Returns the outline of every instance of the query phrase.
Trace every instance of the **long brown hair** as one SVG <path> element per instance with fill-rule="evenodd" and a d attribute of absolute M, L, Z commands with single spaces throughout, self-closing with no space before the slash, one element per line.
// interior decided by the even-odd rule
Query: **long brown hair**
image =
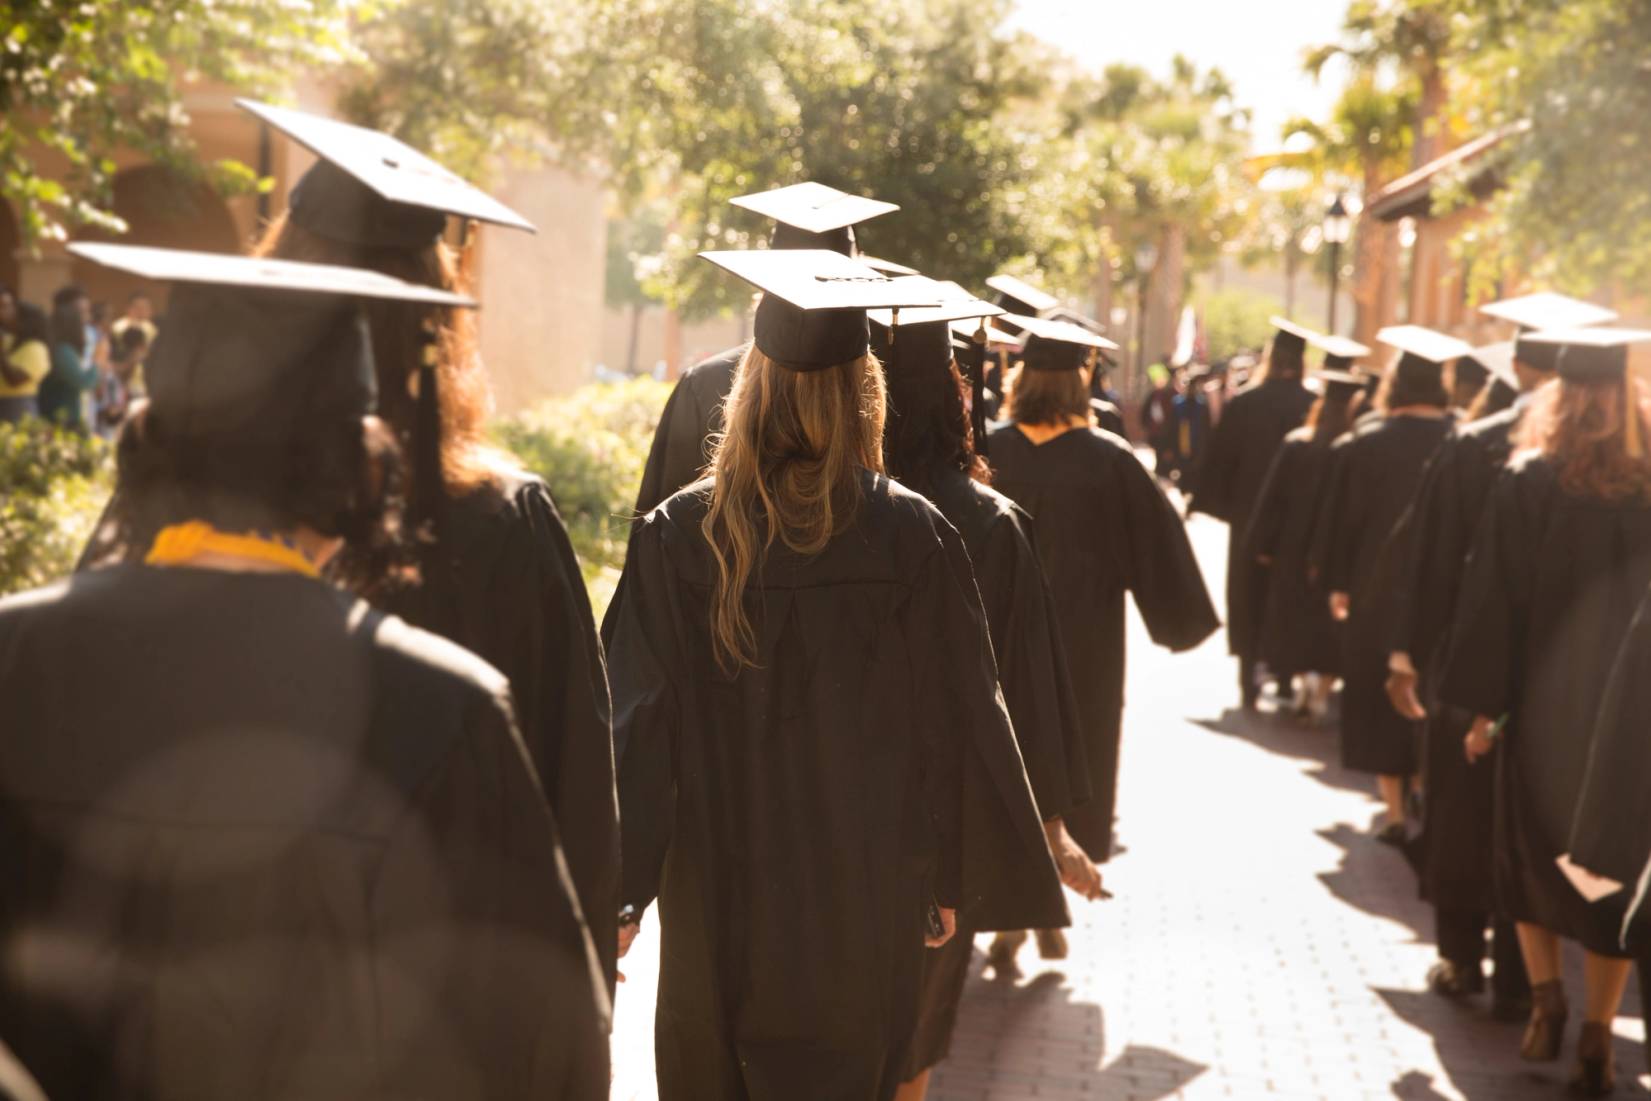
<path fill-rule="evenodd" d="M 1572 495 L 1615 503 L 1651 502 L 1651 458 L 1646 455 L 1645 442 L 1651 435 L 1637 382 L 1630 375 L 1626 380 L 1614 378 L 1591 381 L 1559 379 L 1544 385 L 1535 393 L 1520 422 L 1518 441 L 1523 449 L 1544 455 L 1555 469 L 1561 488 Z M 1625 411 L 1631 400 L 1637 446 L 1632 445 Z"/>
<path fill-rule="evenodd" d="M 990 483 L 989 467 L 978 453 L 964 397 L 966 385 L 954 359 L 916 362 L 905 361 L 886 373 L 887 413 L 883 447 L 887 472 L 903 484 L 922 492 L 930 486 L 937 470 L 956 469 L 985 485 Z"/>
<path fill-rule="evenodd" d="M 1092 420 L 1088 383 L 1080 369 L 1064 370 L 1032 370 L 1021 366 L 1014 369 L 1006 380 L 1004 416 L 1013 423 L 1033 425 L 1050 425 L 1065 424 L 1074 419 Z"/>
<path fill-rule="evenodd" d="M 756 663 L 756 635 L 742 602 L 748 583 L 776 538 L 796 554 L 817 554 L 852 521 L 860 501 L 860 469 L 883 472 L 882 445 L 886 398 L 882 368 L 872 354 L 822 371 L 798 372 L 777 365 L 753 345 L 742 359 L 726 404 L 725 428 L 717 438 L 711 467 L 714 478 L 702 529 L 719 569 L 713 597 L 711 630 L 716 660 L 727 675 Z"/>
<path fill-rule="evenodd" d="M 437 333 L 442 482 L 448 496 L 459 496 L 491 481 L 506 461 L 503 455 L 485 444 L 485 425 L 492 408 L 491 392 L 479 352 L 474 311 L 407 303 L 374 301 L 366 304 L 377 374 L 379 416 L 391 427 L 402 446 L 409 468 L 417 460 L 410 444 L 418 402 L 409 384 L 420 358 L 420 340 L 425 319 L 434 318 Z M 457 252 L 441 240 L 424 249 L 353 245 L 318 236 L 293 222 L 285 212 L 270 223 L 252 255 L 365 268 L 410 282 L 468 294 L 473 280 Z M 410 484 L 416 484 L 417 471 L 409 470 Z"/>

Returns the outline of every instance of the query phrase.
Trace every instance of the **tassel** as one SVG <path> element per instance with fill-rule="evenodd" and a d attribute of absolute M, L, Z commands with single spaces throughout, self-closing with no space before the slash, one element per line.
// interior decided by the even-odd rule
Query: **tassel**
<path fill-rule="evenodd" d="M 973 343 L 977 346 L 970 363 L 970 381 L 972 398 L 970 414 L 974 448 L 977 454 L 984 458 L 988 455 L 986 427 L 986 413 L 984 404 L 987 345 L 986 319 L 978 318 L 978 327 L 972 337 Z"/>

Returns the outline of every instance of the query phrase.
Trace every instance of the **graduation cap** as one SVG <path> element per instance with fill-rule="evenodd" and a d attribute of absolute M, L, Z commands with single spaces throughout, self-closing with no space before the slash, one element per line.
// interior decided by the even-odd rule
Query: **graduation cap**
<path fill-rule="evenodd" d="M 371 247 L 425 248 L 442 234 L 448 215 L 534 232 L 533 223 L 428 157 L 388 134 L 329 118 L 239 98 L 236 105 L 309 149 L 319 159 L 294 187 L 289 198 L 290 217 L 304 229 L 331 240 Z"/>
<path fill-rule="evenodd" d="M 463 307 L 476 305 L 469 298 L 369 271 L 329 265 L 112 244 L 70 244 L 69 252 L 93 263 L 175 285 L 165 323 L 144 365 L 152 416 L 159 427 L 190 450 L 192 462 L 218 480 L 246 486 L 278 487 L 288 465 L 290 440 L 302 423 L 356 419 L 376 408 L 376 386 L 370 339 L 360 302 L 373 299 Z"/>
<path fill-rule="evenodd" d="M 1325 339 L 1323 334 L 1278 315 L 1269 318 L 1269 323 L 1276 330 L 1273 342 L 1274 350 L 1283 347 L 1290 350 L 1298 357 L 1304 355 L 1307 344 Z"/>
<path fill-rule="evenodd" d="M 1472 346 L 1461 340 L 1419 325 L 1397 325 L 1383 328 L 1376 335 L 1377 341 L 1401 351 L 1401 365 L 1407 359 L 1430 365 L 1437 368 L 1452 360 L 1472 353 Z"/>
<path fill-rule="evenodd" d="M 988 288 L 997 292 L 996 302 L 1005 308 L 1012 317 L 1040 315 L 1059 306 L 1059 299 L 1012 275 L 1000 274 L 990 277 L 985 281 Z M 1005 318 L 1008 325 L 1017 332 L 1024 331 L 1015 321 Z"/>
<path fill-rule="evenodd" d="M 1307 342 L 1324 354 L 1323 368 L 1330 370 L 1342 370 L 1352 365 L 1355 360 L 1367 357 L 1373 352 L 1369 347 L 1347 338 L 1331 334 L 1318 333 L 1308 330 Z"/>
<path fill-rule="evenodd" d="M 932 363 L 955 357 L 963 370 L 972 393 L 971 413 L 976 447 L 985 454 L 985 350 L 988 339 L 985 319 L 1004 315 L 1004 308 L 977 297 L 956 282 L 927 280 L 943 299 L 939 306 L 900 310 L 872 310 L 867 315 L 872 324 L 872 346 L 888 369 L 899 370 L 902 364 Z M 954 333 L 963 339 L 954 343 Z"/>
<path fill-rule="evenodd" d="M 756 347 L 778 365 L 797 371 L 822 370 L 858 359 L 869 351 L 867 308 L 937 307 L 944 299 L 933 281 L 920 277 L 890 277 L 832 250 L 703 251 L 700 256 L 764 291 L 756 312 L 753 335 Z"/>
<path fill-rule="evenodd" d="M 1117 350 L 1118 344 L 1070 322 L 1010 314 L 1003 319 L 1025 331 L 1025 344 L 1020 357 L 1027 370 L 1070 370 L 1084 366 L 1093 352 L 1101 350 Z"/>
<path fill-rule="evenodd" d="M 1614 311 L 1583 300 L 1551 292 L 1540 292 L 1497 301 L 1480 307 L 1480 312 L 1492 317 L 1513 323 L 1525 331 L 1571 329 L 1603 324 L 1616 320 L 1618 314 Z"/>
<path fill-rule="evenodd" d="M 1368 384 L 1370 376 L 1361 371 L 1339 368 L 1325 368 L 1317 372 L 1315 376 L 1323 385 L 1327 392 L 1333 389 L 1348 391 L 1356 391 L 1364 389 Z"/>
<path fill-rule="evenodd" d="M 1553 329 L 1530 334 L 1528 338 L 1530 343 L 1557 347 L 1556 369 L 1561 378 L 1588 381 L 1626 377 L 1628 363 L 1628 347 L 1637 344 L 1651 342 L 1651 330 L 1597 328 Z"/>
<path fill-rule="evenodd" d="M 917 269 L 891 261 L 858 253 L 854 258 L 880 272 L 886 275 L 897 276 L 914 276 L 920 274 Z"/>
<path fill-rule="evenodd" d="M 730 199 L 731 203 L 778 222 L 770 246 L 776 249 L 828 249 L 849 256 L 855 255 L 856 245 L 853 227 L 872 218 L 898 210 L 897 204 L 850 194 L 816 182 L 805 182 Z"/>
<path fill-rule="evenodd" d="M 1510 388 L 1517 393 L 1519 389 L 1519 381 L 1513 367 L 1515 348 L 1514 341 L 1503 341 L 1474 348 L 1463 356 L 1459 363 L 1471 362 L 1477 365 L 1492 378 Z"/>
<path fill-rule="evenodd" d="M 952 322 L 951 326 L 952 332 L 959 337 L 970 340 L 978 334 L 984 335 L 986 345 L 1019 345 L 1022 341 L 1021 337 L 988 323 L 974 323 L 966 318 Z"/>

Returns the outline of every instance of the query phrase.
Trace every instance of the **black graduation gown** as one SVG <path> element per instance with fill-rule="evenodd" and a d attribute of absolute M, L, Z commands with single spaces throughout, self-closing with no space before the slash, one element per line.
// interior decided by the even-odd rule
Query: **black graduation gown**
<path fill-rule="evenodd" d="M 0 695 L 5 701 L 5 736 L 0 738 L 0 937 L 8 960 L 0 984 L 0 1034 L 54 1098 L 603 1098 L 607 1097 L 607 997 L 561 856 L 555 822 L 510 719 L 505 680 L 474 656 L 305 577 L 120 565 L 0 603 Z"/>
<path fill-rule="evenodd" d="M 1600 702 L 1632 617 L 1651 580 L 1651 506 L 1581 499 L 1562 491 L 1551 465 L 1541 458 L 1516 458 L 1493 490 L 1468 562 L 1440 696 L 1476 715 L 1511 717 L 1493 757 L 1496 770 L 1495 873 L 1498 899 L 1509 918 L 1541 925 L 1600 953 L 1620 955 L 1619 937 L 1624 898 L 1589 905 L 1557 868 L 1554 860 L 1569 849 Z"/>
<path fill-rule="evenodd" d="M 1121 438 L 1127 438 L 1126 426 L 1120 409 L 1115 403 L 1095 396 L 1089 403 L 1097 427 Z"/>
<path fill-rule="evenodd" d="M 1462 743 L 1474 716 L 1437 700 L 1436 688 L 1448 646 L 1449 620 L 1457 602 L 1465 560 L 1492 489 L 1511 452 L 1511 432 L 1521 414 L 1511 408 L 1468 425 L 1443 441 L 1427 468 L 1416 497 L 1391 536 L 1395 569 L 1390 650 L 1408 653 L 1419 673 L 1419 694 L 1427 703 L 1429 716 L 1423 725 L 1422 771 L 1424 788 L 1422 831 L 1415 853 L 1423 897 L 1442 909 L 1487 912 L 1496 908 L 1492 873 L 1493 767 L 1468 764 Z"/>
<path fill-rule="evenodd" d="M 698 480 L 711 459 L 710 437 L 722 427 L 722 408 L 731 390 L 739 362 L 750 345 L 746 343 L 723 351 L 685 370 L 674 386 L 656 429 L 638 493 L 636 511 L 639 516 L 647 513 L 681 489 Z"/>
<path fill-rule="evenodd" d="M 1219 626 L 1181 520 L 1152 477 L 1123 441 L 1094 429 L 1073 429 L 1040 445 L 1011 424 L 990 434 L 990 451 L 995 487 L 1031 514 L 1038 549 L 1052 595 L 1084 732 L 1092 798 L 1066 816 L 1068 830 L 1096 862 L 1111 855 L 1125 668 L 1125 594 L 1131 592 L 1154 641 L 1177 652 L 1195 647 Z"/>
<path fill-rule="evenodd" d="M 940 512 L 959 531 L 970 559 L 984 608 L 998 668 L 1000 686 L 1041 817 L 1046 821 L 1068 814 L 1090 795 L 1083 735 L 1050 596 L 1033 541 L 1031 519 L 1009 499 L 956 470 L 940 470 L 923 489 Z M 973 946 L 972 931 L 962 928 L 949 944 L 925 954 L 919 1022 L 903 1077 L 908 1080 L 942 1060 L 948 1052 Z"/>
<path fill-rule="evenodd" d="M 516 472 L 443 505 L 440 556 L 426 566 L 423 585 L 386 601 L 389 610 L 478 654 L 508 677 L 520 730 L 559 825 L 570 873 L 611 989 L 614 978 L 619 871 L 619 840 L 608 688 L 602 652 L 582 574 L 565 527 L 543 480 Z"/>
<path fill-rule="evenodd" d="M 1333 674 L 1340 672 L 1341 628 L 1330 616 L 1325 587 L 1310 575 L 1310 554 L 1314 524 L 1331 464 L 1330 441 L 1315 438 L 1312 428 L 1302 427 L 1288 434 L 1278 450 L 1256 502 L 1247 536 L 1250 556 L 1271 560 L 1257 643 L 1257 656 L 1272 669 Z"/>
<path fill-rule="evenodd" d="M 1624 948 L 1643 962 L 1651 955 L 1651 915 L 1641 894 L 1647 890 L 1646 871 L 1651 865 L 1651 815 L 1644 809 L 1651 806 L 1651 750 L 1646 737 L 1646 716 L 1651 714 L 1651 596 L 1642 601 L 1620 651 L 1601 702 L 1588 764 L 1572 825 L 1568 850 L 1577 865 L 1621 883 L 1635 911 L 1623 935 Z M 1613 913 L 1623 905 L 1622 897 L 1599 902 Z"/>
<path fill-rule="evenodd" d="M 813 557 L 773 545 L 746 598 L 758 641 L 757 666 L 727 677 L 713 657 L 709 609 L 717 568 L 701 529 L 710 482 L 682 491 L 636 525 L 610 626 L 624 860 L 623 901 L 642 907 L 659 896 L 662 937 L 655 1045 L 661 1098 L 889 1097 L 899 1083 L 916 1020 L 928 901 L 958 906 L 960 923 L 979 929 L 1066 924 L 1065 904 L 1001 697 L 987 629 L 962 541 L 928 501 L 886 479 L 862 472 L 863 499 L 853 523 Z"/>
<path fill-rule="evenodd" d="M 1257 657 L 1259 629 L 1269 571 L 1245 552 L 1245 537 L 1258 496 L 1277 449 L 1287 433 L 1302 424 L 1315 398 L 1297 379 L 1268 379 L 1239 391 L 1227 401 L 1210 434 L 1207 447 L 1191 488 L 1190 510 L 1204 512 L 1230 525 L 1226 586 L 1227 632 L 1230 652 L 1247 660 Z"/>
<path fill-rule="evenodd" d="M 1427 462 L 1455 426 L 1451 418 L 1402 415 L 1371 420 L 1338 439 L 1332 448 L 1332 464 L 1315 535 L 1315 561 L 1320 562 L 1324 591 L 1349 594 L 1350 612 L 1343 638 L 1341 746 L 1343 767 L 1384 775 L 1408 775 L 1416 769 L 1420 724 L 1404 718 L 1393 708 L 1386 692 L 1391 636 L 1390 608 L 1393 594 L 1381 583 L 1384 551 L 1396 524 L 1417 490 Z"/>

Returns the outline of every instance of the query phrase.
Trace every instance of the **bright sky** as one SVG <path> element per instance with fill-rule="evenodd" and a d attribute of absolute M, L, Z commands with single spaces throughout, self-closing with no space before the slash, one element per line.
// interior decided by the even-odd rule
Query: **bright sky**
<path fill-rule="evenodd" d="M 1127 61 L 1160 75 L 1168 72 L 1172 57 L 1181 52 L 1203 68 L 1219 67 L 1233 84 L 1238 104 L 1252 109 L 1254 142 L 1257 153 L 1276 149 L 1280 126 L 1292 115 L 1324 116 L 1335 97 L 1340 75 L 1331 68 L 1320 83 L 1301 71 L 1301 55 L 1306 47 L 1337 39 L 1345 6 L 1344 0 L 1261 0 L 1260 4 L 1234 0 L 1018 0 L 1009 24 L 1052 42 L 1092 69 Z"/>

